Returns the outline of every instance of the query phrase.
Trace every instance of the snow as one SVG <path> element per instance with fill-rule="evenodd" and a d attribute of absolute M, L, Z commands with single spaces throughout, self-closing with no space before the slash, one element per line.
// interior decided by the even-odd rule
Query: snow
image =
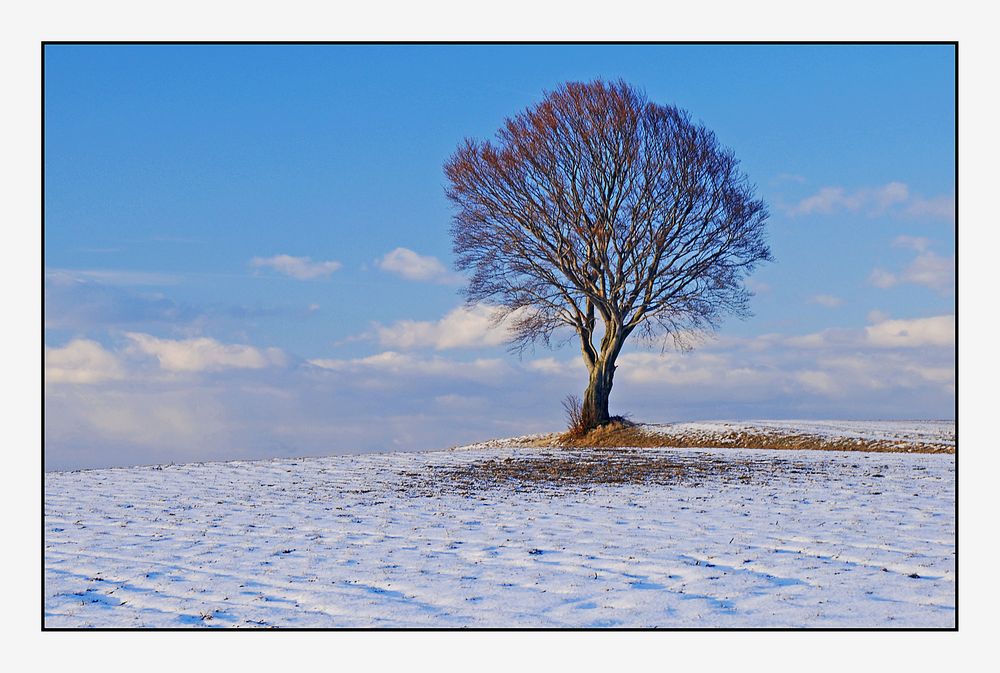
<path fill-rule="evenodd" d="M 828 438 L 913 441 L 955 446 L 955 421 L 819 421 L 797 420 L 764 420 L 760 421 L 712 421 L 643 425 L 645 429 L 669 435 L 690 435 L 694 434 L 713 435 L 736 432 L 770 434 L 800 434 Z"/>
<path fill-rule="evenodd" d="M 489 459 L 527 459 L 552 455 L 553 448 L 518 448 L 507 439 L 456 450 L 197 464 L 48 473 L 45 477 L 45 626 L 55 627 L 953 627 L 955 623 L 955 460 L 953 455 L 819 451 L 719 449 L 642 449 L 683 461 L 719 458 L 789 466 L 747 483 L 707 479 L 664 486 L 645 484 L 573 486 L 512 484 L 465 493 L 447 486 L 429 495 L 420 476 Z M 914 423 L 910 434 L 937 433 L 934 424 Z M 870 423 L 845 428 L 857 432 L 887 431 Z"/>

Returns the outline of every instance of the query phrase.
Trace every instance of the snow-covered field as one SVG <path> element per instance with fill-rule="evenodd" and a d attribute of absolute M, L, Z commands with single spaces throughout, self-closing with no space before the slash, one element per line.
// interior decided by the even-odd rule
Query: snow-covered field
<path fill-rule="evenodd" d="M 766 420 L 762 421 L 714 421 L 643 425 L 645 429 L 670 436 L 699 436 L 709 437 L 739 433 L 757 433 L 775 435 L 806 435 L 824 439 L 840 439 L 897 442 L 903 445 L 907 442 L 914 442 L 955 447 L 955 423 L 950 421 L 850 421 Z"/>
<path fill-rule="evenodd" d="M 555 455 L 551 448 L 516 448 L 496 441 L 456 450 L 98 470 L 45 475 L 45 624 L 49 627 L 950 627 L 955 624 L 955 461 L 953 455 L 738 449 L 643 449 L 643 454 L 693 465 L 708 461 L 740 461 L 747 478 L 724 478 L 709 472 L 671 484 L 487 484 L 471 491 L 434 476 L 488 461 L 520 461 Z M 912 422 L 914 436 L 941 429 Z"/>

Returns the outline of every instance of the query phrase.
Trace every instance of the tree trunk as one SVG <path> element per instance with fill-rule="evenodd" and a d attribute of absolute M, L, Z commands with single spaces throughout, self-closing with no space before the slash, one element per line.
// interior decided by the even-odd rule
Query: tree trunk
<path fill-rule="evenodd" d="M 590 430 L 610 422 L 609 405 L 609 398 L 612 387 L 615 367 L 612 362 L 603 361 L 595 364 L 591 371 L 588 386 L 584 394 L 582 405 L 582 419 L 585 430 Z"/>

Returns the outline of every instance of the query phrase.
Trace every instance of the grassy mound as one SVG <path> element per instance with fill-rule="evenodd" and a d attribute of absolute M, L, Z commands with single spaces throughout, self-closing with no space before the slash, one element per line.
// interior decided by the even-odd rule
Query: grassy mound
<path fill-rule="evenodd" d="M 739 448 L 762 449 L 852 451 L 910 453 L 955 453 L 954 445 L 904 440 L 844 437 L 807 434 L 756 431 L 680 432 L 659 432 L 624 419 L 617 419 L 611 423 L 584 433 L 571 431 L 541 439 L 536 445 L 569 448 Z"/>

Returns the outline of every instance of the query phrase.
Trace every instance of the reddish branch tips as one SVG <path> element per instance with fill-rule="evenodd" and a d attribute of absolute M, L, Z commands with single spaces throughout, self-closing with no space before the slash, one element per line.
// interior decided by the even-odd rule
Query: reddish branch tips
<path fill-rule="evenodd" d="M 654 104 L 626 83 L 569 83 L 548 94 L 542 102 L 508 120 L 494 141 L 466 140 L 445 165 L 449 198 L 457 208 L 452 229 L 459 268 L 474 271 L 467 293 L 470 301 L 488 301 L 512 309 L 530 306 L 515 323 L 516 335 L 521 343 L 545 336 L 561 324 L 593 337 L 595 315 L 623 337 L 638 328 L 674 333 L 681 329 L 713 327 L 724 312 L 746 313 L 748 295 L 741 280 L 761 261 L 771 258 L 763 235 L 767 213 L 729 151 L 720 147 L 713 133 L 675 107 Z"/>
<path fill-rule="evenodd" d="M 749 294 L 742 282 L 758 263 L 771 258 L 763 233 L 768 213 L 730 151 L 719 146 L 714 134 L 675 107 L 656 104 L 623 82 L 568 83 L 547 94 L 541 103 L 507 120 L 493 141 L 466 140 L 445 164 L 449 198 L 456 208 L 452 230 L 458 267 L 473 272 L 466 298 L 498 305 L 513 313 L 509 322 L 516 347 L 547 338 L 556 327 L 570 326 L 580 335 L 582 353 L 592 377 L 587 395 L 610 393 L 615 360 L 625 339 L 637 329 L 649 337 L 715 327 L 724 313 L 747 314 Z"/>

